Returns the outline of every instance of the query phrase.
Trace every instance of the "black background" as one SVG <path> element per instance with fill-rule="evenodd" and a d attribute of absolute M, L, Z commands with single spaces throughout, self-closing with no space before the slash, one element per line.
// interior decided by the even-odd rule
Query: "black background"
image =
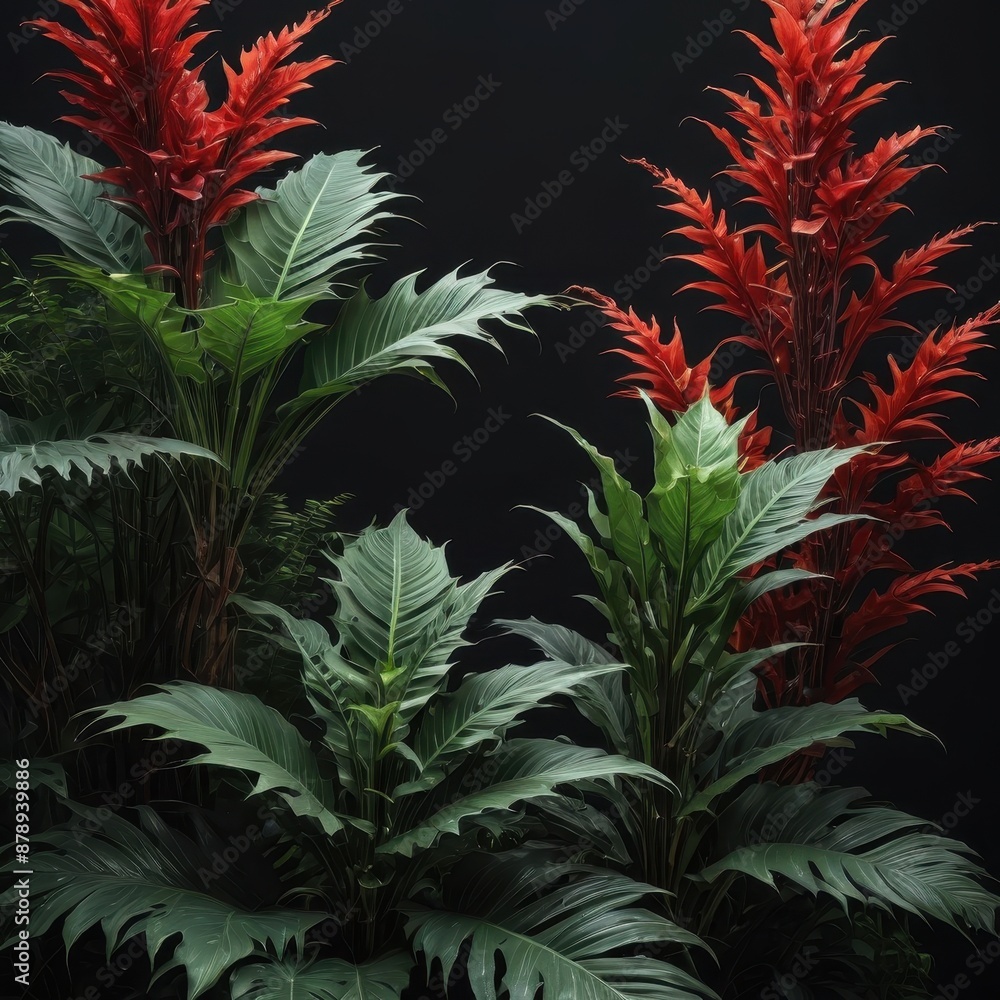
<path fill-rule="evenodd" d="M 727 32 L 699 52 L 707 25 L 729 9 L 738 28 L 764 33 L 768 13 L 760 0 L 690 0 L 685 3 L 591 0 L 559 0 L 477 3 L 459 0 L 401 0 L 385 26 L 373 25 L 370 11 L 387 9 L 386 0 L 348 0 L 309 38 L 304 51 L 341 57 L 293 107 L 323 124 L 291 135 L 285 145 L 301 153 L 374 148 L 373 161 L 392 172 L 441 126 L 448 137 L 397 189 L 420 198 L 403 207 L 419 223 L 394 226 L 394 246 L 370 291 L 418 268 L 436 277 L 468 260 L 480 269 L 500 260 L 518 264 L 498 272 L 506 285 L 534 292 L 557 292 L 575 283 L 610 292 L 628 275 L 642 286 L 627 299 L 645 318 L 653 311 L 664 325 L 677 315 L 698 359 L 730 328 L 726 318 L 698 312 L 706 301 L 697 293 L 673 294 L 696 272 L 673 261 L 646 275 L 647 259 L 687 248 L 662 236 L 671 218 L 660 210 L 648 175 L 621 158 L 645 156 L 704 191 L 728 160 L 692 116 L 719 120 L 726 104 L 708 85 L 733 86 L 738 73 L 761 68 L 748 40 Z M 484 349 L 469 352 L 480 385 L 458 370 L 446 373 L 457 403 L 430 387 L 402 379 L 385 380 L 342 406 L 287 469 L 280 484 L 295 499 L 354 494 L 342 517 L 345 529 L 385 520 L 450 459 L 459 470 L 410 516 L 416 528 L 439 542 L 450 538 L 452 565 L 469 574 L 508 561 L 523 562 L 548 522 L 519 503 L 566 511 L 592 472 L 568 438 L 532 414 L 545 413 L 579 429 L 605 452 L 633 455 L 638 481 L 648 475 L 646 434 L 640 403 L 608 397 L 626 363 L 604 351 L 617 344 L 614 332 L 586 328 L 587 313 L 536 315 L 539 340 L 514 332 L 502 336 L 508 359 Z M 904 737 L 862 743 L 848 777 L 902 806 L 950 826 L 1000 875 L 1000 844 L 994 834 L 1000 802 L 996 770 L 999 623 L 980 624 L 971 643 L 962 622 L 987 608 L 1000 581 L 999 573 L 970 587 L 967 605 L 952 597 L 935 602 L 936 616 L 913 621 L 880 671 L 882 688 L 862 693 L 868 703 L 896 710 L 905 707 L 897 685 L 953 640 L 962 651 L 906 708 L 908 715 L 939 734 L 947 749 Z M 861 121 L 860 145 L 918 124 L 951 126 L 953 142 L 939 156 L 945 171 L 926 172 L 905 195 L 914 215 L 894 219 L 885 257 L 963 222 L 1000 220 L 995 147 L 996 41 L 1000 9 L 981 0 L 870 0 L 858 26 L 878 36 L 895 15 L 895 35 L 872 63 L 875 78 L 908 81 Z M 39 1 L 3 0 L 2 115 L 15 123 L 53 129 L 76 145 L 81 136 L 53 120 L 66 111 L 53 82 L 37 78 L 66 57 L 49 42 L 19 36 L 18 22 L 38 13 Z M 485 606 L 491 617 L 538 617 L 599 630 L 575 594 L 592 589 L 585 564 L 569 540 L 561 539 L 506 580 L 505 593 Z M 1000 484 L 974 486 L 978 505 L 948 503 L 955 531 L 924 532 L 904 549 L 918 566 L 1000 556 L 995 520 Z M 221 31 L 209 44 L 230 60 L 258 35 L 304 13 L 304 1 L 221 0 L 202 12 L 201 25 Z M 944 996 L 994 997 L 1000 984 L 1000 963 L 976 976 L 965 966 L 974 946 L 949 931 L 928 934 Z M 989 380 L 969 384 L 976 402 L 957 407 L 951 429 L 957 439 L 1000 434 L 998 356 L 984 351 L 974 360 Z M 944 267 L 945 279 L 962 286 L 1000 249 L 1000 234 L 986 227 Z M 566 168 L 575 180 L 536 221 L 519 233 L 511 218 Z M 608 117 L 628 125 L 619 139 L 583 173 L 574 164 L 573 153 L 599 136 Z M 501 85 L 457 130 L 444 120 L 449 108 L 473 94 L 481 74 Z M 485 425 L 491 409 L 505 415 L 503 426 L 466 462 L 453 449 Z M 948 307 L 944 293 L 921 296 L 906 317 L 916 323 Z M 3 244 L 21 260 L 49 246 L 20 230 Z M 999 279 L 970 299 L 962 314 L 981 311 L 1000 297 Z M 465 657 L 469 666 L 494 664 L 504 647 L 485 643 Z M 963 795 L 978 800 L 967 817 L 951 815 Z M 747 383 L 741 402 L 754 405 L 754 387 Z"/>

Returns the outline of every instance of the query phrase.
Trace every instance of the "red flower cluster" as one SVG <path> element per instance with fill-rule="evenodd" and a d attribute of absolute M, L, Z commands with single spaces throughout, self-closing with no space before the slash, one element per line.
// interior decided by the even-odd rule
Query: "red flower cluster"
<path fill-rule="evenodd" d="M 698 250 L 680 257 L 708 274 L 687 287 L 711 294 L 714 308 L 737 318 L 743 331 L 727 341 L 742 343 L 763 357 L 785 413 L 785 433 L 798 450 L 892 442 L 850 463 L 829 486 L 830 509 L 873 517 L 841 528 L 789 552 L 787 561 L 830 578 L 775 593 L 756 603 L 736 634 L 740 649 L 796 639 L 816 644 L 760 668 L 760 694 L 769 705 L 839 701 L 873 678 L 871 667 L 893 646 L 884 633 L 926 608 L 922 599 L 937 592 L 964 594 L 959 582 L 1000 564 L 989 562 L 916 571 L 896 548 L 904 532 L 945 523 L 935 504 L 941 496 L 964 495 L 960 485 L 982 477 L 979 467 L 1000 455 L 1000 437 L 976 443 L 955 443 L 944 430 L 940 405 L 965 397 L 953 384 L 971 373 L 966 364 L 971 353 L 985 347 L 985 331 L 1000 321 L 1000 305 L 924 336 L 896 315 L 898 307 L 917 293 L 946 287 L 933 277 L 941 259 L 959 249 L 974 227 L 963 227 L 902 255 L 885 271 L 873 257 L 887 221 L 903 207 L 897 196 L 927 166 L 910 158 L 916 145 L 939 130 L 918 128 L 882 139 L 868 153 L 858 154 L 853 130 L 857 116 L 881 100 L 893 83 L 865 84 L 866 64 L 885 38 L 852 46 L 851 25 L 866 0 L 845 4 L 814 0 L 768 0 L 776 45 L 748 35 L 770 68 L 768 79 L 750 76 L 760 99 L 726 90 L 734 130 L 705 122 L 732 160 L 724 174 L 748 194 L 742 201 L 761 211 L 757 223 L 742 228 L 670 173 L 638 160 L 673 199 L 666 207 L 685 221 L 674 232 L 693 242 Z M 644 388 L 667 410 L 684 410 L 703 389 L 712 359 L 689 368 L 678 334 L 663 344 L 657 331 L 603 299 L 605 310 L 631 346 L 621 350 L 639 369 L 628 381 Z M 866 344 L 889 333 L 905 338 L 907 366 L 889 357 L 889 385 L 858 367 Z M 911 452 L 912 441 L 943 441 L 944 452 L 930 462 Z M 869 573 L 891 572 L 892 582 L 872 590 Z M 733 382 L 712 392 L 729 406 Z"/>
<path fill-rule="evenodd" d="M 626 376 L 618 380 L 630 384 L 639 383 L 650 399 L 668 413 L 681 413 L 704 396 L 707 391 L 714 405 L 732 422 L 739 416 L 733 398 L 736 378 L 722 386 L 711 386 L 709 378 L 714 359 L 714 352 L 692 369 L 688 363 L 680 330 L 675 321 L 673 337 L 667 342 L 662 341 L 660 327 L 654 315 L 650 325 L 643 322 L 631 308 L 626 313 L 610 298 L 590 288 L 577 286 L 568 290 L 568 294 L 593 301 L 610 320 L 609 326 L 626 334 L 625 339 L 633 348 L 616 348 L 609 352 L 625 355 L 640 367 L 640 373 Z M 758 426 L 756 411 L 749 415 L 740 438 L 742 467 L 748 471 L 764 463 L 771 437 L 771 428 Z M 635 388 L 623 391 L 618 395 L 635 396 Z"/>
<path fill-rule="evenodd" d="M 109 147 L 121 163 L 93 177 L 123 190 L 113 199 L 148 228 L 147 241 L 158 268 L 176 277 L 184 305 L 198 307 L 207 255 L 206 235 L 239 207 L 257 196 L 240 185 L 252 175 L 293 154 L 261 147 L 290 128 L 312 123 L 310 119 L 284 117 L 274 113 L 295 93 L 308 87 L 307 78 L 335 61 L 325 56 L 302 62 L 285 63 L 304 38 L 341 0 L 310 14 L 300 24 L 266 36 L 241 54 L 239 69 L 224 66 L 229 90 L 225 102 L 210 111 L 208 92 L 201 73 L 204 64 L 192 66 L 195 49 L 211 32 L 193 30 L 193 18 L 211 0 L 58 0 L 78 15 L 87 33 L 82 34 L 54 21 L 36 20 L 31 25 L 69 49 L 80 62 L 82 70 L 52 73 L 74 87 L 62 95 L 83 111 L 64 119 L 89 131 Z"/>

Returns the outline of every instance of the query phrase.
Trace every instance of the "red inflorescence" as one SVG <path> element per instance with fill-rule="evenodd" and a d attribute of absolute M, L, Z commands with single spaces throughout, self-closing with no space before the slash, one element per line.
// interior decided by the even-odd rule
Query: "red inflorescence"
<path fill-rule="evenodd" d="M 945 431 L 941 405 L 966 397 L 954 383 L 974 373 L 966 366 L 970 354 L 985 347 L 986 331 L 1000 321 L 1000 305 L 924 336 L 896 315 L 899 305 L 918 293 L 947 287 L 933 277 L 941 259 L 961 248 L 974 227 L 968 225 L 902 255 L 886 270 L 873 258 L 887 221 L 903 208 L 900 193 L 927 165 L 911 155 L 920 141 L 940 134 L 939 128 L 918 128 L 880 140 L 869 153 L 858 154 L 853 129 L 859 114 L 881 101 L 893 83 L 865 83 L 866 64 L 885 39 L 855 45 L 849 33 L 864 0 L 845 5 L 813 0 L 767 0 L 775 44 L 747 34 L 769 67 L 767 79 L 751 75 L 759 99 L 721 89 L 732 106 L 730 128 L 706 123 L 732 161 L 725 173 L 760 213 L 755 224 L 741 226 L 669 172 L 638 160 L 673 199 L 665 207 L 684 220 L 673 232 L 696 244 L 695 252 L 678 256 L 707 274 L 686 287 L 707 293 L 715 300 L 707 307 L 736 317 L 742 330 L 726 342 L 747 345 L 764 359 L 764 371 L 776 387 L 786 421 L 779 435 L 799 450 L 872 444 L 873 450 L 850 463 L 828 487 L 829 509 L 870 517 L 804 543 L 784 561 L 828 578 L 778 591 L 757 602 L 736 631 L 740 648 L 795 640 L 813 644 L 760 667 L 760 696 L 770 706 L 841 700 L 873 678 L 872 667 L 893 645 L 885 633 L 926 609 L 923 598 L 939 592 L 963 594 L 961 581 L 1000 564 L 991 561 L 917 571 L 898 550 L 898 539 L 908 531 L 945 523 L 936 503 L 942 496 L 965 495 L 959 485 L 982 477 L 979 467 L 1000 455 L 1000 439 L 955 443 Z M 665 343 L 653 327 L 599 295 L 596 299 L 630 346 L 619 349 L 636 367 L 626 381 L 669 411 L 682 411 L 705 390 L 712 357 L 690 367 L 678 332 Z M 903 336 L 912 360 L 904 366 L 890 356 L 888 384 L 863 369 L 862 351 L 875 337 Z M 944 453 L 929 461 L 912 453 L 914 442 L 945 442 Z M 769 445 L 767 427 L 748 441 L 758 462 Z M 732 381 L 711 394 L 731 413 Z M 873 586 L 870 573 L 887 570 L 891 582 Z"/>
<path fill-rule="evenodd" d="M 327 56 L 291 63 L 285 61 L 300 47 L 302 40 L 341 0 L 306 16 L 302 23 L 265 36 L 241 55 L 239 68 L 224 66 L 229 90 L 225 101 L 213 110 L 201 71 L 204 64 L 193 65 L 195 49 L 211 32 L 194 30 L 193 19 L 211 0 L 58 0 L 81 18 L 83 34 L 55 21 L 35 20 L 31 25 L 67 48 L 80 61 L 81 70 L 52 73 L 71 86 L 62 95 L 82 112 L 65 118 L 96 136 L 120 161 L 92 178 L 121 189 L 110 197 L 148 228 L 147 239 L 157 269 L 175 276 L 184 305 L 198 306 L 207 254 L 206 235 L 239 207 L 257 198 L 253 192 L 240 186 L 249 176 L 294 154 L 261 147 L 280 134 L 312 120 L 275 114 L 297 92 L 308 87 L 308 77 L 335 62 Z"/>

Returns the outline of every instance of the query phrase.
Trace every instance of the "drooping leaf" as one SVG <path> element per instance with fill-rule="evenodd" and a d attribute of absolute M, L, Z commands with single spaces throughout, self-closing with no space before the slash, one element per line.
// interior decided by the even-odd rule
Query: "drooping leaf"
<path fill-rule="evenodd" d="M 293 940 L 301 952 L 307 930 L 329 916 L 321 911 L 276 909 L 244 910 L 221 897 L 218 883 L 204 880 L 204 871 L 211 872 L 212 857 L 197 858 L 190 844 L 184 851 L 153 813 L 144 808 L 139 809 L 144 825 L 140 830 L 112 811 L 92 833 L 80 822 L 35 833 L 36 847 L 32 857 L 32 929 L 40 935 L 62 919 L 64 940 L 68 950 L 94 925 L 100 925 L 107 941 L 107 961 L 128 938 L 144 933 L 150 964 L 156 969 L 158 957 L 169 939 L 179 938 L 169 960 L 158 965 L 156 979 L 178 966 L 187 972 L 187 999 L 194 1000 L 210 989 L 231 966 L 262 948 L 270 948 L 280 956 Z M 78 821 L 90 816 L 81 806 Z"/>
<path fill-rule="evenodd" d="M 536 667 L 509 666 L 468 676 L 454 693 L 436 701 L 424 716 L 413 743 L 413 748 L 421 764 L 424 780 L 429 770 L 442 773 L 451 760 L 459 760 L 472 748 L 489 741 L 498 741 L 530 710 L 551 706 L 555 695 L 577 696 L 580 690 L 599 682 L 609 674 L 620 672 L 624 667 L 616 664 L 577 665 L 565 663 L 550 662 Z"/>
<path fill-rule="evenodd" d="M 69 254 L 88 264 L 108 272 L 139 272 L 150 260 L 140 226 L 120 211 L 106 197 L 112 190 L 108 185 L 83 178 L 103 170 L 101 164 L 76 152 L 49 135 L 29 127 L 0 122 L 0 188 L 21 202 L 0 209 L 0 225 L 13 221 L 32 223 L 54 236 Z"/>
<path fill-rule="evenodd" d="M 189 765 L 205 764 L 242 771 L 254 778 L 253 794 L 274 793 L 280 797 L 297 816 L 312 817 L 328 836 L 337 833 L 351 820 L 337 814 L 332 783 L 323 777 L 310 745 L 287 720 L 251 695 L 185 682 L 178 682 L 159 687 L 154 693 L 97 708 L 93 722 L 105 733 L 145 726 L 155 727 L 163 737 L 182 740 L 205 747 L 205 751 L 189 759 Z"/>
<path fill-rule="evenodd" d="M 635 706 L 625 691 L 623 673 L 619 670 L 599 677 L 580 688 L 575 698 L 576 705 L 583 715 L 604 733 L 610 746 L 615 752 L 638 756 L 639 751 Z M 591 664 L 616 663 L 608 651 L 566 627 L 547 623 L 532 618 L 522 621 L 499 619 L 497 624 L 535 643 L 552 662 L 565 662 L 581 667 Z"/>
<path fill-rule="evenodd" d="M 650 545 L 650 530 L 644 515 L 643 501 L 616 469 L 614 460 L 602 454 L 576 431 L 549 418 L 551 422 L 566 432 L 590 457 L 601 477 L 602 497 L 606 512 L 606 520 L 600 523 L 606 526 L 607 536 L 616 555 L 630 570 L 642 594 L 646 595 L 654 572 L 655 558 Z"/>
<path fill-rule="evenodd" d="M 967 856 L 974 853 L 962 843 L 926 830 L 927 822 L 890 807 L 857 804 L 868 796 L 864 789 L 824 789 L 816 785 L 782 786 L 766 783 L 750 787 L 721 818 L 734 849 L 700 873 L 709 882 L 728 872 L 742 872 L 776 889 L 777 876 L 814 895 L 829 894 L 850 914 L 852 901 L 884 909 L 893 908 L 942 921 L 964 932 L 970 929 L 994 933 L 999 898 L 982 886 L 983 870 Z"/>
<path fill-rule="evenodd" d="M 40 486 L 45 475 L 52 474 L 66 481 L 79 474 L 89 483 L 97 473 L 108 473 L 118 467 L 127 473 L 135 465 L 142 466 L 147 458 L 156 457 L 163 460 L 189 457 L 219 462 L 219 457 L 205 448 L 177 440 L 119 432 L 107 432 L 90 435 L 82 439 L 62 439 L 51 436 L 65 426 L 65 419 L 60 415 L 44 421 L 28 422 L 0 413 L 0 492 L 11 498 L 32 485 Z"/>
<path fill-rule="evenodd" d="M 755 713 L 732 730 L 715 755 L 702 767 L 711 780 L 684 805 L 681 815 L 686 815 L 709 807 L 715 798 L 763 769 L 815 744 L 830 746 L 852 746 L 846 734 L 868 732 L 885 736 L 890 729 L 928 738 L 932 735 L 903 716 L 884 712 L 869 712 L 855 698 L 835 704 L 819 703 L 807 706 L 788 706 Z"/>
<path fill-rule="evenodd" d="M 234 973 L 231 986 L 232 1000 L 397 1000 L 408 983 L 414 962 L 412 956 L 402 953 L 390 953 L 358 966 L 340 959 L 313 961 L 258 962 L 245 966 Z"/>
<path fill-rule="evenodd" d="M 56 258 L 47 258 L 48 262 L 70 277 L 94 289 L 103 297 L 112 313 L 132 324 L 145 333 L 163 354 L 173 371 L 201 382 L 207 381 L 207 374 L 203 364 L 203 352 L 199 345 L 195 329 L 188 324 L 189 314 L 178 305 L 174 294 L 151 286 L 149 279 L 142 275 L 120 274 L 107 275 L 94 267 Z"/>
<path fill-rule="evenodd" d="M 445 980 L 449 979 L 466 940 L 472 945 L 467 964 L 470 985 L 477 1000 L 495 1000 L 498 983 L 510 1000 L 532 1000 L 544 989 L 544 995 L 577 1000 L 691 1000 L 716 994 L 670 961 L 633 954 L 617 958 L 616 949 L 641 945 L 693 947 L 702 944 L 697 937 L 640 905 L 643 898 L 660 891 L 617 874 L 570 864 L 545 863 L 513 851 L 505 855 L 473 857 L 453 876 L 457 889 L 445 894 L 445 909 L 412 911 L 408 928 L 416 950 L 441 963 Z M 501 975 L 497 956 L 503 956 L 504 971 Z"/>
<path fill-rule="evenodd" d="M 498 347 L 496 340 L 481 325 L 492 319 L 512 328 L 532 332 L 523 314 L 531 307 L 559 305 L 553 298 L 526 295 L 497 288 L 487 272 L 459 278 L 456 270 L 419 293 L 416 288 L 417 273 L 396 282 L 382 298 L 372 300 L 363 287 L 345 302 L 334 326 L 307 348 L 300 395 L 284 408 L 293 411 L 325 397 L 342 395 L 375 378 L 392 373 L 406 373 L 425 376 L 437 382 L 433 367 L 436 362 L 451 361 L 467 367 L 459 352 L 445 341 L 461 338 Z"/>
<path fill-rule="evenodd" d="M 378 852 L 387 855 L 397 854 L 407 857 L 434 844 L 442 835 L 458 833 L 464 823 L 475 823 L 484 812 L 507 811 L 515 804 L 547 796 L 560 785 L 572 786 L 581 782 L 601 783 L 613 786 L 617 779 L 647 781 L 667 788 L 671 787 L 670 781 L 658 772 L 640 762 L 601 751 L 543 739 L 516 739 L 506 741 L 496 754 L 488 758 L 470 775 L 464 777 L 456 792 L 443 804 L 432 798 L 428 807 L 429 814 L 410 829 L 400 833 L 379 845 Z M 441 786 L 447 793 L 448 785 Z"/>

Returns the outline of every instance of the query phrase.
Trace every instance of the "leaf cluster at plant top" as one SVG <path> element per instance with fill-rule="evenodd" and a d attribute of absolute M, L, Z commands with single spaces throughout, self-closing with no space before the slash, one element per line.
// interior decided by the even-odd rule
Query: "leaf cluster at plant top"
<path fill-rule="evenodd" d="M 245 50 L 215 108 L 195 54 L 204 39 L 193 20 L 210 0 L 59 0 L 84 26 L 34 23 L 82 62 L 66 79 L 76 124 L 98 135 L 119 163 L 105 167 L 29 127 L 0 124 L 0 186 L 13 200 L 0 219 L 42 227 L 63 249 L 28 273 L 5 260 L 0 392 L 0 660 L 19 757 L 31 755 L 33 938 L 67 961 L 40 969 L 26 997 L 81 993 L 138 939 L 145 954 L 126 986 L 153 1000 L 396 1000 L 415 989 L 487 1000 L 694 1000 L 767 994 L 768 984 L 793 980 L 795 997 L 906 1000 L 927 996 L 931 962 L 910 922 L 936 921 L 967 935 L 996 932 L 997 898 L 970 849 L 919 818 L 823 779 L 823 755 L 868 734 L 930 736 L 920 725 L 855 697 L 886 645 L 855 655 L 918 601 L 993 563 L 916 573 L 898 557 L 862 558 L 889 514 L 941 523 L 928 499 L 958 491 L 997 450 L 996 439 L 954 447 L 922 465 L 899 442 L 943 435 L 934 409 L 996 318 L 995 309 L 928 339 L 888 392 L 867 375 L 868 402 L 847 395 L 858 345 L 892 326 L 891 312 L 971 230 L 932 241 L 860 293 L 847 293 L 912 170 L 903 157 L 925 130 L 881 142 L 870 156 L 853 157 L 847 129 L 888 87 L 864 84 L 864 64 L 880 43 L 844 45 L 858 9 L 819 0 L 768 0 L 778 47 L 756 39 L 776 78 L 756 81 L 766 104 L 732 94 L 748 145 L 714 128 L 769 215 L 756 244 L 666 171 L 653 171 L 678 204 L 710 280 L 698 284 L 754 330 L 742 340 L 767 356 L 796 440 L 788 454 L 755 412 L 738 420 L 735 383 L 710 386 L 711 357 L 690 368 L 679 331 L 670 339 L 594 291 L 642 374 L 625 378 L 646 409 L 653 485 L 643 496 L 596 446 L 559 424 L 596 466 L 600 487 L 588 490 L 587 524 L 548 514 L 581 551 L 594 576 L 589 600 L 606 622 L 606 644 L 536 617 L 495 623 L 542 654 L 536 663 L 483 667 L 483 607 L 511 566 L 462 580 L 401 514 L 353 534 L 338 527 L 339 496 L 294 510 L 273 487 L 284 465 L 341 399 L 383 375 L 412 374 L 442 387 L 442 362 L 465 364 L 455 342 L 496 344 L 492 328 L 531 329 L 525 314 L 573 300 L 500 289 L 486 272 L 398 280 L 378 299 L 364 289 L 395 199 L 361 150 L 316 155 L 268 188 L 247 189 L 249 176 L 288 157 L 268 143 L 305 120 L 282 115 L 287 100 L 332 60 L 288 61 L 339 1 Z M 882 567 L 901 574 L 891 589 L 851 604 L 864 573 Z M 879 507 L 872 490 L 902 469 L 894 502 Z M 530 713 L 554 708 L 555 732 L 539 737 Z M 0 896 L 8 947 L 14 894 Z M 296 391 L 285 391 L 293 362 L 302 368 Z M 0 787 L 15 784 L 15 768 L 0 766 Z"/>

